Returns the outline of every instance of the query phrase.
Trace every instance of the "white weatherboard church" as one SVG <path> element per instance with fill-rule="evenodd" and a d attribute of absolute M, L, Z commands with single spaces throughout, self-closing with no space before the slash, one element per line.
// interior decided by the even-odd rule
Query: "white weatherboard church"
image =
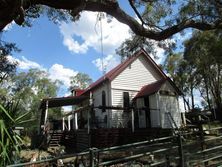
<path fill-rule="evenodd" d="M 168 78 L 165 74 L 145 51 L 141 50 L 107 73 L 82 92 L 78 94 L 77 90 L 73 90 L 73 94 L 77 94 L 78 97 L 84 96 L 91 97 L 94 108 L 93 113 L 90 113 L 90 118 L 93 123 L 95 128 L 128 128 L 132 127 L 139 128 L 171 128 L 176 126 L 181 127 L 181 114 L 179 110 L 179 104 L 178 99 L 180 92 L 171 79 Z M 73 129 L 81 128 L 78 121 L 80 118 L 84 120 L 90 119 L 87 115 L 88 111 L 82 111 L 80 112 L 76 112 L 76 117 L 73 125 L 78 125 Z M 83 126 L 86 127 L 87 123 Z"/>

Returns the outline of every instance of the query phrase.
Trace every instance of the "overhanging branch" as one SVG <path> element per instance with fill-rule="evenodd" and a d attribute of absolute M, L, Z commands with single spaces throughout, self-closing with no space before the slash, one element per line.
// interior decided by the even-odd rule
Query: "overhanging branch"
<path fill-rule="evenodd" d="M 134 18 L 129 15 L 123 10 L 120 8 L 117 0 L 99 0 L 101 1 L 95 0 L 23 0 L 23 8 L 26 9 L 30 7 L 30 5 L 45 5 L 54 8 L 59 9 L 74 10 L 79 12 L 84 11 L 91 11 L 104 12 L 112 16 L 122 23 L 128 25 L 133 32 L 137 35 L 156 40 L 160 41 L 170 37 L 175 34 L 187 28 L 193 28 L 201 30 L 209 30 L 222 28 L 222 20 L 216 20 L 215 22 L 211 23 L 197 22 L 199 21 L 191 20 L 183 21 L 177 24 L 163 30 L 159 30 L 147 28 L 143 28 L 143 24 L 141 24 Z M 11 15 L 8 15 L 8 12 L 13 12 L 13 10 L 6 9 L 3 5 L 0 5 L 0 31 L 9 23 L 14 19 Z"/>

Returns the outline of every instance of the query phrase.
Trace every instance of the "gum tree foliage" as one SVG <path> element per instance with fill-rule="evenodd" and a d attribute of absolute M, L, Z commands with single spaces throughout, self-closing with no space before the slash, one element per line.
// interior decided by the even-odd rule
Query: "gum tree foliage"
<path fill-rule="evenodd" d="M 7 43 L 3 41 L 0 41 L 0 84 L 6 79 L 14 74 L 16 70 L 16 67 L 17 63 L 15 62 L 10 62 L 8 58 L 7 57 L 11 52 L 16 51 L 18 52 L 19 50 L 14 43 Z"/>
<path fill-rule="evenodd" d="M 210 31 L 206 32 L 198 32 L 194 33 L 192 38 L 185 43 L 185 47 L 184 58 L 192 68 L 194 72 L 192 76 L 195 78 L 196 86 L 199 90 L 201 95 L 205 101 L 205 105 L 207 105 L 210 109 L 214 107 L 221 111 L 222 107 L 222 94 L 221 90 L 222 86 L 222 61 L 221 57 L 222 51 L 222 31 Z"/>
<path fill-rule="evenodd" d="M 51 97 L 56 97 L 58 88 L 60 84 L 60 82 L 49 79 L 47 72 L 36 69 L 30 69 L 30 70 L 26 72 L 22 72 L 18 73 L 6 81 L 4 82 L 7 82 L 0 87 L 0 92 L 3 92 L 0 96 L 1 103 L 7 111 L 12 111 L 15 116 L 19 116 L 27 112 L 30 112 L 29 119 L 33 120 L 32 124 L 27 124 L 24 126 L 29 127 L 29 131 L 35 130 L 35 128 L 37 125 L 37 119 L 40 112 L 39 109 L 38 111 L 40 105 L 41 99 Z M 50 111 L 50 115 L 53 116 L 59 116 L 61 113 L 59 109 L 55 109 Z"/>
<path fill-rule="evenodd" d="M 134 34 L 143 37 L 159 41 L 166 39 L 177 33 L 182 31 L 187 28 L 192 28 L 202 30 L 222 29 L 222 4 L 221 0 L 186 0 L 188 1 L 174 0 L 126 0 L 125 3 L 128 3 L 134 12 L 138 19 L 131 16 L 133 15 L 119 6 L 119 0 L 47 0 L 0 0 L 0 30 L 2 30 L 5 26 L 13 21 L 19 25 L 30 25 L 29 19 L 37 18 L 46 13 L 52 20 L 56 22 L 62 19 L 64 20 L 69 19 L 76 20 L 81 16 L 81 12 L 86 11 L 92 11 L 103 12 L 116 19 L 120 22 L 129 26 Z"/>
<path fill-rule="evenodd" d="M 169 54 L 166 59 L 164 63 L 164 68 L 168 73 L 184 94 L 184 99 L 186 103 L 188 109 L 194 109 L 196 106 L 195 97 L 194 93 L 195 91 L 200 93 L 202 100 L 202 105 L 207 109 L 217 108 L 220 112 L 222 108 L 222 94 L 221 90 L 222 84 L 222 61 L 221 57 L 222 51 L 222 32 L 218 30 L 214 31 L 210 31 L 202 32 L 198 31 L 194 32 L 191 38 L 184 43 L 185 48 L 184 53 L 178 54 Z"/>
<path fill-rule="evenodd" d="M 178 87 L 183 93 L 182 95 L 184 103 L 184 106 L 186 110 L 190 110 L 194 108 L 195 107 L 194 94 L 193 95 L 194 87 L 194 79 L 193 75 L 189 75 L 193 73 L 193 71 L 188 64 L 188 62 L 184 59 L 183 54 L 184 53 L 171 53 L 167 55 L 167 56 L 164 63 L 163 68 L 169 75 Z M 191 98 L 191 102 L 190 100 Z"/>
<path fill-rule="evenodd" d="M 88 74 L 82 73 L 78 72 L 80 73 L 78 73 L 74 76 L 70 77 L 70 85 L 71 83 L 70 90 L 71 90 L 76 87 L 80 88 L 81 89 L 86 89 L 92 82 L 92 80 Z"/>

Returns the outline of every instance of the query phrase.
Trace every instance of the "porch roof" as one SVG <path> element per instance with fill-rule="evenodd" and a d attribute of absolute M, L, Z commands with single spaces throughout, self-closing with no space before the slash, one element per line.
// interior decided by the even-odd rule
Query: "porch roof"
<path fill-rule="evenodd" d="M 134 98 L 135 99 L 141 97 L 147 96 L 155 93 L 158 92 L 163 84 L 168 81 L 172 86 L 174 88 L 178 95 L 182 95 L 182 93 L 177 87 L 175 84 L 170 78 L 166 77 L 166 78 L 159 80 L 147 85 L 143 86 L 141 89 Z"/>
<path fill-rule="evenodd" d="M 153 94 L 159 90 L 160 90 L 161 86 L 166 82 L 166 79 L 162 79 L 162 80 L 157 81 L 147 85 L 143 86 L 141 89 L 134 98 L 134 99 L 137 98 L 147 96 Z"/>
<path fill-rule="evenodd" d="M 78 104 L 82 102 L 88 98 L 87 96 L 67 96 L 69 97 L 64 97 L 48 98 L 42 99 L 40 106 L 40 109 L 45 109 L 46 107 L 46 103 L 48 100 L 48 108 L 59 107 L 65 106 L 74 105 Z"/>

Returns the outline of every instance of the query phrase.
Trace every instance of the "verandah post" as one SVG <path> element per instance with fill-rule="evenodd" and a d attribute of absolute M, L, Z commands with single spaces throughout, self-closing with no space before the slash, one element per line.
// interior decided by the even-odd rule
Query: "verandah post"
<path fill-rule="evenodd" d="M 94 167 L 94 149 L 92 148 L 89 149 L 90 159 L 90 167 Z"/>
<path fill-rule="evenodd" d="M 132 119 L 132 132 L 136 131 L 135 130 L 134 123 L 134 108 L 131 109 Z"/>
<path fill-rule="evenodd" d="M 48 101 L 47 99 L 46 103 L 45 116 L 44 121 L 44 125 L 45 127 L 48 117 Z"/>
<path fill-rule="evenodd" d="M 93 97 L 91 96 L 93 96 L 91 91 L 90 90 L 90 95 L 89 104 L 90 108 L 87 110 L 87 114 L 88 128 L 88 135 L 90 132 L 90 118 L 93 108 Z"/>

